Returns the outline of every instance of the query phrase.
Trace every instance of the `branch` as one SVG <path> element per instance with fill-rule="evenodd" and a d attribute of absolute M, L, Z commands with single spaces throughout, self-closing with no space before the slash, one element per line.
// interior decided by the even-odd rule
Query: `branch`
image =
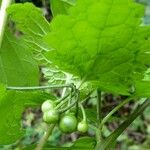
<path fill-rule="evenodd" d="M 44 135 L 40 140 L 36 148 L 36 150 L 42 150 L 42 149 L 47 141 L 52 132 L 54 127 L 55 127 L 55 124 L 50 124 L 52 125 L 48 126 L 48 128 L 45 134 Z"/>

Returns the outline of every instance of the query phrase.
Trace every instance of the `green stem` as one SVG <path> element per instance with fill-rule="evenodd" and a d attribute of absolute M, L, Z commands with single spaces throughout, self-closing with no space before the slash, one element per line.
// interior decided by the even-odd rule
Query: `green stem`
<path fill-rule="evenodd" d="M 71 100 L 73 96 L 77 96 L 76 97 L 75 101 L 66 108 L 58 111 L 60 112 L 58 113 L 62 113 L 69 110 L 70 109 L 74 106 L 75 106 L 75 105 L 78 101 L 79 97 L 79 93 L 73 93 L 77 95 L 72 95 Z M 63 104 L 61 105 L 63 105 L 65 101 L 63 101 Z M 55 108 L 57 108 L 57 109 L 61 106 Z"/>
<path fill-rule="evenodd" d="M 98 88 L 97 91 L 97 116 L 98 126 L 99 126 L 102 120 L 102 113 L 101 106 L 102 108 L 101 104 L 102 106 L 101 101 L 101 92 Z"/>
<path fill-rule="evenodd" d="M 55 107 L 55 109 L 58 109 L 62 106 L 67 102 L 68 102 L 68 99 L 66 99 L 64 100 Z"/>
<path fill-rule="evenodd" d="M 71 81 L 72 77 L 73 76 L 67 73 L 65 73 L 66 77 L 66 81 L 65 84 L 69 84 Z M 67 90 L 67 88 L 65 87 L 62 92 L 61 97 L 64 97 Z"/>
<path fill-rule="evenodd" d="M 12 0 L 2 0 L 1 4 L 0 13 L 0 46 L 1 48 L 4 33 L 7 20 L 7 14 L 6 10 L 9 6 L 10 5 Z"/>
<path fill-rule="evenodd" d="M 111 150 L 110 146 L 111 147 L 117 139 L 124 131 L 137 117 L 141 115 L 146 108 L 150 106 L 150 100 L 148 99 L 146 100 L 134 110 L 132 114 L 130 114 L 126 120 L 120 124 L 118 128 L 109 135 L 101 145 L 100 145 L 98 150 L 106 150 L 110 148 Z"/>
<path fill-rule="evenodd" d="M 17 90 L 21 91 L 32 90 L 36 90 L 49 89 L 54 89 L 67 87 L 72 89 L 75 88 L 71 85 L 73 84 L 65 84 L 67 85 L 63 84 L 65 85 L 55 85 L 41 86 L 25 87 L 13 87 L 9 86 L 11 87 L 6 87 L 7 90 Z"/>
<path fill-rule="evenodd" d="M 54 127 L 55 127 L 55 124 L 50 124 L 52 125 L 48 126 L 48 128 L 46 132 L 40 140 L 36 148 L 36 150 L 42 150 L 44 146 L 52 132 Z"/>
<path fill-rule="evenodd" d="M 92 98 L 94 97 L 91 97 L 91 94 L 94 92 L 92 91 L 88 93 L 87 97 L 82 100 L 81 99 L 81 103 L 83 103 L 91 99 Z"/>
<path fill-rule="evenodd" d="M 101 92 L 98 88 L 97 91 L 97 124 L 98 128 L 97 128 L 96 132 L 97 146 L 102 140 L 102 128 L 100 128 L 100 126 L 102 119 L 102 115 L 101 106 L 102 108 L 101 104 L 102 106 L 101 99 Z"/>
<path fill-rule="evenodd" d="M 85 111 L 82 104 L 80 102 L 79 105 L 81 109 L 83 117 L 83 121 L 86 121 L 87 120 Z"/>
<path fill-rule="evenodd" d="M 77 100 L 75 101 L 67 107 L 64 109 L 62 109 L 57 112 L 62 113 L 63 113 L 70 109 L 74 106 L 75 106 L 75 105 L 77 102 Z"/>
<path fill-rule="evenodd" d="M 55 109 L 58 109 L 62 106 L 67 102 L 68 102 L 67 96 L 66 99 L 65 99 L 57 105 Z M 75 93 L 71 95 L 73 96 L 71 97 L 73 97 Z M 69 96 L 69 95 L 68 94 L 68 96 Z"/>
<path fill-rule="evenodd" d="M 122 107 L 130 101 L 133 100 L 134 97 L 130 97 L 128 98 L 122 102 L 118 105 L 110 112 L 109 113 L 102 121 L 101 124 L 101 128 L 110 118 L 110 117 Z"/>
<path fill-rule="evenodd" d="M 68 94 L 65 96 L 56 101 L 54 101 L 58 104 L 66 99 L 70 94 L 71 93 Z"/>

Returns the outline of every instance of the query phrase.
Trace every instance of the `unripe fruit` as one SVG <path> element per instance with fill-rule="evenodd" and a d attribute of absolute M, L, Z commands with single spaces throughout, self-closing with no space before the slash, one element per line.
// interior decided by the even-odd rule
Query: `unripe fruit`
<path fill-rule="evenodd" d="M 68 115 L 63 116 L 60 121 L 59 123 L 59 127 L 62 132 L 65 133 L 71 133 L 75 131 L 77 127 L 77 120 L 75 116 L 70 114 L 66 114 Z"/>
<path fill-rule="evenodd" d="M 42 104 L 41 108 L 42 112 L 47 112 L 45 111 L 53 110 L 56 106 L 54 102 L 50 100 L 47 100 Z"/>
<path fill-rule="evenodd" d="M 88 131 L 88 125 L 86 121 L 83 121 L 79 122 L 77 127 L 78 131 L 84 133 Z"/>
<path fill-rule="evenodd" d="M 43 120 L 47 123 L 52 124 L 53 123 L 57 123 L 59 119 L 59 115 L 57 111 L 53 110 L 49 110 L 51 111 L 46 111 L 43 115 Z"/>

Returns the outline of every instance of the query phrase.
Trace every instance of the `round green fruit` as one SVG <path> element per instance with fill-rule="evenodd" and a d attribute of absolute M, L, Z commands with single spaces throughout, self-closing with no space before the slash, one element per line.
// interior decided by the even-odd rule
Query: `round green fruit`
<path fill-rule="evenodd" d="M 59 115 L 57 111 L 53 110 L 49 110 L 51 111 L 46 111 L 43 115 L 43 120 L 47 123 L 52 124 L 53 123 L 57 123 L 59 119 Z"/>
<path fill-rule="evenodd" d="M 77 130 L 80 132 L 84 133 L 88 131 L 88 125 L 86 121 L 82 121 L 78 123 Z"/>
<path fill-rule="evenodd" d="M 68 115 L 63 116 L 60 121 L 59 124 L 59 129 L 64 133 L 71 133 L 75 131 L 77 127 L 77 120 L 75 116 L 71 114 L 66 114 Z"/>
<path fill-rule="evenodd" d="M 45 111 L 53 110 L 56 106 L 56 105 L 53 101 L 49 100 L 47 100 L 42 104 L 41 108 L 42 112 L 47 112 Z"/>

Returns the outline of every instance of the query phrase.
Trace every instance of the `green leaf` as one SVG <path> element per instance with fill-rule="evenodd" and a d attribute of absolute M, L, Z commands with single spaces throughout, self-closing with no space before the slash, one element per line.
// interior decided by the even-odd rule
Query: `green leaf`
<path fill-rule="evenodd" d="M 1 48 L 0 49 L 0 83 L 2 83 L 6 84 L 10 86 L 25 86 L 38 85 L 39 79 L 39 70 L 37 65 L 33 58 L 31 53 L 27 47 L 26 47 L 24 42 L 21 40 L 17 39 L 11 35 L 8 31 L 6 31 L 4 37 Z"/>
<path fill-rule="evenodd" d="M 0 116 L 1 120 L 0 125 L 0 145 L 3 145 L 12 143 L 22 137 L 23 133 L 24 133 L 22 128 L 21 127 L 21 120 L 22 114 L 26 107 L 29 106 L 36 106 L 40 105 L 43 101 L 49 98 L 52 98 L 48 95 L 50 94 L 46 94 L 43 92 L 38 91 L 34 92 L 22 92 L 10 91 L 6 91 L 5 86 L 4 88 L 1 84 L 0 87 Z"/>
<path fill-rule="evenodd" d="M 86 149 L 91 150 L 93 150 L 96 142 L 95 142 L 94 138 L 88 137 L 84 137 L 77 139 L 73 144 L 71 147 L 58 147 L 48 148 L 51 150 L 59 150 L 57 149 L 64 150 L 88 150 Z M 46 150 L 46 146 L 45 149 Z"/>
<path fill-rule="evenodd" d="M 73 5 L 74 5 L 76 0 L 50 0 L 50 4 L 52 12 L 52 13 L 54 17 L 60 14 L 68 14 L 68 9 Z"/>
<path fill-rule="evenodd" d="M 139 97 L 145 97 L 143 98 L 149 97 L 150 99 L 150 81 L 137 81 L 135 84 L 135 95 Z"/>
<path fill-rule="evenodd" d="M 135 77 L 136 73 L 143 75 L 143 72 L 147 69 L 145 66 L 150 58 L 148 54 L 150 50 L 147 48 L 150 46 L 149 41 L 150 31 L 150 27 L 139 26 L 142 24 L 141 19 L 144 15 L 144 6 L 136 3 L 131 0 L 116 0 L 118 1 L 110 0 L 78 0 L 76 6 L 69 8 L 69 15 L 59 15 L 53 19 L 50 25 L 51 31 L 45 38 L 46 43 L 53 48 L 53 50 L 46 52 L 45 55 L 49 61 L 51 61 L 56 65 L 62 70 L 73 74 L 74 75 L 78 76 L 85 81 L 98 82 L 97 86 L 106 91 L 110 91 L 118 94 L 129 95 L 129 87 L 134 84 L 133 80 Z M 147 60 L 146 62 L 142 60 Z"/>
<path fill-rule="evenodd" d="M 42 11 L 31 3 L 26 3 L 22 4 L 14 4 L 10 6 L 7 10 L 9 16 L 16 24 L 17 29 L 24 33 L 23 39 L 24 39 L 29 48 L 33 50 L 34 52 L 38 52 L 38 54 L 42 51 L 47 51 L 48 47 L 46 45 L 42 40 L 43 36 L 49 32 L 50 32 L 49 24 L 45 18 L 42 14 Z"/>
<path fill-rule="evenodd" d="M 94 138 L 88 137 L 81 137 L 83 138 L 79 138 L 78 141 L 77 139 L 71 148 L 70 150 L 85 150 L 83 149 L 88 150 L 86 149 L 90 150 L 93 150 L 95 146 L 95 142 Z"/>
<path fill-rule="evenodd" d="M 73 144 L 73 145 L 69 147 L 56 147 L 49 145 L 48 144 L 44 146 L 43 150 L 93 150 L 95 145 L 95 141 L 94 138 L 88 137 L 84 137 L 77 139 Z M 32 145 L 28 147 L 23 150 L 33 150 L 36 146 L 37 145 Z"/>
<path fill-rule="evenodd" d="M 122 123 L 112 134 L 105 139 L 105 141 L 104 141 L 98 146 L 100 150 L 105 150 L 111 147 L 111 145 L 113 145 L 116 140 L 123 132 L 138 116 L 142 114 L 145 109 L 150 106 L 150 101 L 149 99 L 147 100 L 142 104 L 129 116 L 127 120 Z"/>

